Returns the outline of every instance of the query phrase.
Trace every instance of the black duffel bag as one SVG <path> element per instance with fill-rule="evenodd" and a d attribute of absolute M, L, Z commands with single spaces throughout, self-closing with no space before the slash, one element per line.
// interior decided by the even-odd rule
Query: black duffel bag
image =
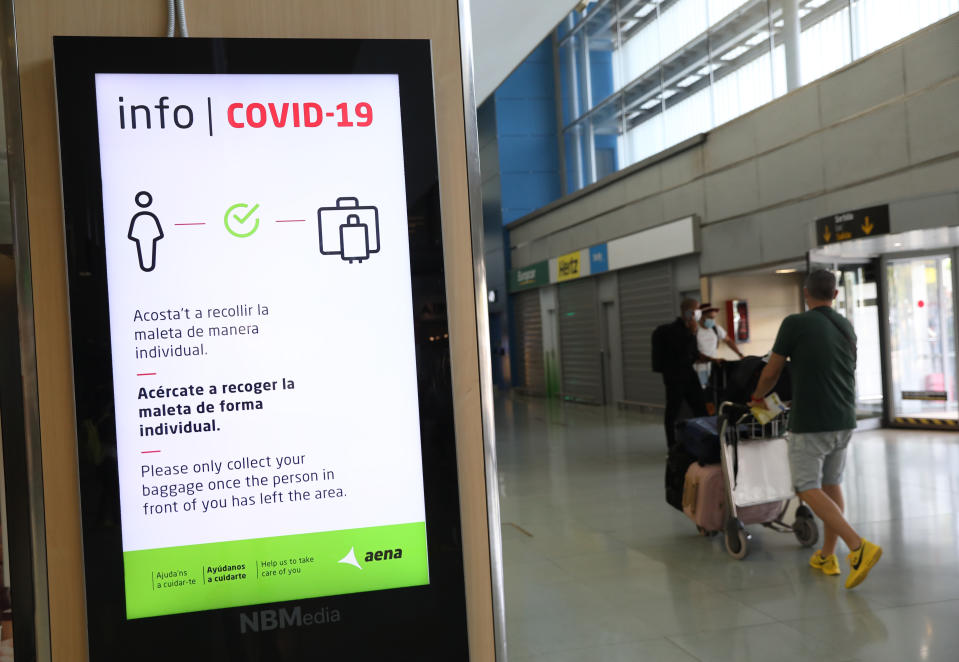
<path fill-rule="evenodd" d="M 721 370 L 723 374 L 724 389 L 718 396 L 718 402 L 748 403 L 758 383 L 762 371 L 766 364 L 762 357 L 754 356 L 747 356 L 742 359 L 735 361 L 726 361 L 719 365 L 714 365 L 713 370 Z M 790 365 L 787 360 L 778 381 L 771 391 L 777 393 L 782 401 L 787 402 L 792 400 L 791 391 Z"/>

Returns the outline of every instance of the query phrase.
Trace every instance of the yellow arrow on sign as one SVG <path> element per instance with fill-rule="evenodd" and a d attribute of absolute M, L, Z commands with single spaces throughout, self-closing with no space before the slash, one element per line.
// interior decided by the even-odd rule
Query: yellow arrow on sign
<path fill-rule="evenodd" d="M 863 230 L 867 235 L 871 233 L 875 226 L 870 220 L 869 216 L 866 216 L 864 224 L 862 226 Z"/>
<path fill-rule="evenodd" d="M 826 224 L 825 230 L 823 236 L 826 243 L 827 243 L 831 240 L 832 236 L 832 234 L 829 226 L 827 225 Z"/>

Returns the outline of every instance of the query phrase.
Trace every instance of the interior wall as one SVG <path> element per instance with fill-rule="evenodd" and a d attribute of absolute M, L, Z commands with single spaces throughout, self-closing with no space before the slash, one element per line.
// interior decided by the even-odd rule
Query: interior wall
<path fill-rule="evenodd" d="M 497 139 L 501 188 L 502 222 L 507 224 L 558 199 L 562 193 L 556 109 L 556 92 L 554 79 L 552 39 L 547 39 L 538 46 L 497 89 L 492 97 L 495 101 Z"/>
<path fill-rule="evenodd" d="M 191 37 L 380 38 L 427 38 L 432 40 L 438 153 L 445 252 L 457 448 L 472 660 L 493 660 L 493 613 L 482 410 L 470 220 L 469 187 L 465 146 L 476 138 L 466 134 L 458 4 L 451 0 L 209 0 L 186 5 Z M 87 659 L 86 631 L 69 317 L 52 59 L 53 35 L 164 36 L 167 24 L 165 3 L 154 0 L 14 0 L 26 171 L 26 216 L 30 231 L 40 419 L 47 544 L 52 657 L 54 661 L 81 662 Z"/>
<path fill-rule="evenodd" d="M 959 124 L 953 120 L 959 101 L 959 13 L 716 128 L 683 151 L 638 164 L 512 223 L 509 228 L 512 265 L 520 267 L 690 215 L 700 217 L 702 237 L 701 270 L 708 275 L 804 258 L 805 252 L 815 246 L 815 219 L 843 211 L 887 203 L 959 192 Z M 891 231 L 959 224 L 959 208 L 946 207 L 947 215 L 922 216 L 892 205 Z"/>
<path fill-rule="evenodd" d="M 731 324 L 726 314 L 726 302 L 732 299 L 747 300 L 749 312 L 750 342 L 738 344 L 744 355 L 764 355 L 772 349 L 781 322 L 788 315 L 802 312 L 801 298 L 803 274 L 771 274 L 731 275 L 709 277 L 710 302 L 721 309 L 716 322 L 731 334 Z M 720 357 L 734 360 L 737 356 L 723 343 L 720 348 Z"/>

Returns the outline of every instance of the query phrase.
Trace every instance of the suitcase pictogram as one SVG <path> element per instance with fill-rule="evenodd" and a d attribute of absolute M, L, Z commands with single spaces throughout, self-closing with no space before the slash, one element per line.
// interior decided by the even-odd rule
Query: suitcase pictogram
<path fill-rule="evenodd" d="M 368 225 L 359 221 L 359 216 L 351 213 L 347 218 L 347 222 L 339 226 L 341 254 L 342 259 L 348 260 L 351 264 L 355 261 L 360 262 L 369 258 L 370 252 Z"/>
<path fill-rule="evenodd" d="M 336 207 L 319 207 L 318 214 L 320 252 L 324 255 L 340 255 L 342 259 L 351 263 L 364 261 L 380 250 L 380 239 L 377 206 L 360 206 L 358 199 L 354 197 L 341 197 L 336 199 Z"/>

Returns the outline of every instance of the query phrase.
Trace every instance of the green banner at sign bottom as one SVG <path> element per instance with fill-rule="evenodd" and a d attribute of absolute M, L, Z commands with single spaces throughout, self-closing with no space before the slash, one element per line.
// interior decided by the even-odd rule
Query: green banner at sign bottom
<path fill-rule="evenodd" d="M 124 567 L 127 617 L 131 619 L 412 586 L 429 584 L 425 522 L 405 524 L 124 552 Z"/>

